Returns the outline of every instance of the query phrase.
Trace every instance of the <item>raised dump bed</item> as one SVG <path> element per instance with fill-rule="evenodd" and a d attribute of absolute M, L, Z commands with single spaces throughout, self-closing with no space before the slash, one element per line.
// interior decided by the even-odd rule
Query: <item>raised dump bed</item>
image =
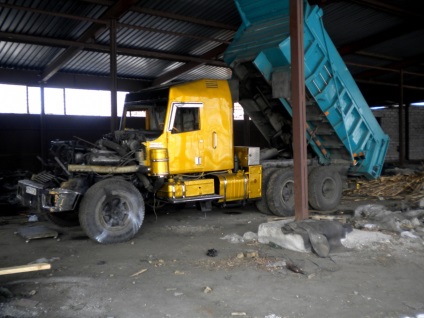
<path fill-rule="evenodd" d="M 304 5 L 304 34 L 305 80 L 308 96 L 306 115 L 308 142 L 322 164 L 331 164 L 341 159 L 350 161 L 349 174 L 371 178 L 379 177 L 382 169 L 389 142 L 389 138 L 382 130 L 324 27 L 322 19 L 323 11 L 317 6 L 310 6 L 305 0 Z M 268 112 L 264 109 L 275 109 L 277 100 L 291 117 L 292 112 L 290 101 L 290 59 L 289 0 L 234 0 L 242 18 L 242 23 L 233 41 L 225 53 L 224 58 L 227 64 L 233 68 L 235 76 L 240 79 L 241 91 L 260 91 L 259 98 L 256 93 L 245 93 L 240 102 L 267 140 L 272 141 L 275 136 L 283 136 L 284 128 L 276 123 L 275 111 Z M 262 84 L 252 77 L 262 76 Z M 265 83 L 270 87 L 264 90 Z"/>

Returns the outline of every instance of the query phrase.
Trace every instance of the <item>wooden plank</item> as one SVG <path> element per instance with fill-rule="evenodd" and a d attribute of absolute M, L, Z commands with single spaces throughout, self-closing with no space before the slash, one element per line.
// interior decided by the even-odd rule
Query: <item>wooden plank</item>
<path fill-rule="evenodd" d="M 27 272 L 44 270 L 51 269 L 51 264 L 47 263 L 39 263 L 37 264 L 32 264 L 17 266 L 4 268 L 0 268 L 0 275 L 4 275 L 11 274 Z"/>

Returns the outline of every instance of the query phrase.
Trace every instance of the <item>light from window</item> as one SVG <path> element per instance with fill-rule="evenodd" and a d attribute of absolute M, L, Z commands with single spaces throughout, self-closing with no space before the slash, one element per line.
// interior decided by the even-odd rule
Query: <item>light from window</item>
<path fill-rule="evenodd" d="M 64 108 L 65 110 L 64 103 L 64 97 L 63 90 L 62 88 L 56 89 L 58 88 L 45 88 L 44 91 L 45 102 L 44 103 L 44 108 L 45 114 L 61 115 L 65 115 Z"/>
<path fill-rule="evenodd" d="M 234 103 L 234 120 L 243 120 L 244 118 L 244 111 L 242 107 L 239 103 Z"/>
<path fill-rule="evenodd" d="M 72 89 L 66 89 L 65 91 L 66 101 L 65 99 L 66 107 L 66 114 L 69 115 L 102 116 L 111 116 L 111 92 L 109 91 L 92 90 Z"/>
<path fill-rule="evenodd" d="M 40 114 L 41 112 L 41 91 L 39 87 L 28 87 L 28 106 L 29 114 Z"/>
<path fill-rule="evenodd" d="M 22 113 L 27 114 L 27 101 L 26 86 L 10 85 L 6 85 L 0 84 L 0 94 L 1 98 L 0 105 L 0 113 Z"/>

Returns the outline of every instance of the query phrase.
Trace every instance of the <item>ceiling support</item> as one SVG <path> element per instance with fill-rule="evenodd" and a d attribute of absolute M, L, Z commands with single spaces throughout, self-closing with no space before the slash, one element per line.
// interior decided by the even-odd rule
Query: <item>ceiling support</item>
<path fill-rule="evenodd" d="M 185 64 L 175 69 L 160 76 L 154 80 L 152 86 L 157 86 L 168 82 L 181 75 L 199 67 L 207 63 L 202 63 L 193 61 Z M 219 56 L 225 51 L 228 46 L 227 44 L 222 44 L 200 56 L 201 59 L 210 60 Z M 226 68 L 226 64 L 222 66 Z"/>
<path fill-rule="evenodd" d="M 304 69 L 304 46 L 303 15 L 303 0 L 290 0 L 290 24 L 291 56 L 292 70 L 291 68 L 292 85 L 291 94 L 292 98 L 293 120 L 293 143 L 294 165 L 294 183 L 295 205 L 295 219 L 298 221 L 308 218 L 309 214 L 308 205 L 308 189 L 306 131 L 306 105 L 305 92 Z"/>
<path fill-rule="evenodd" d="M 54 75 L 68 62 L 79 52 L 82 50 L 82 47 L 69 47 L 50 63 L 46 67 L 41 74 L 41 80 L 44 82 L 48 81 Z M 100 20 L 107 20 L 112 18 L 116 18 L 120 16 L 127 11 L 133 5 L 138 1 L 134 0 L 119 0 L 110 7 L 100 18 Z M 105 26 L 95 23 L 86 30 L 83 35 L 78 38 L 77 42 L 86 42 L 94 38 L 97 32 Z"/>
<path fill-rule="evenodd" d="M 116 46 L 117 48 L 116 41 L 116 19 L 111 19 L 110 22 L 110 74 L 111 86 L 110 91 L 111 89 L 111 123 L 110 121 L 111 128 L 111 132 L 114 132 L 117 128 L 117 53 Z"/>
<path fill-rule="evenodd" d="M 0 40 L 11 42 L 41 44 L 49 46 L 58 46 L 60 47 L 73 46 L 77 52 L 81 51 L 82 49 L 99 52 L 109 53 L 110 47 L 106 45 L 65 40 L 54 39 L 50 38 L 16 34 L 4 32 L 0 32 Z M 124 55 L 148 58 L 184 62 L 194 62 L 221 67 L 228 67 L 223 61 L 213 60 L 195 56 L 183 55 L 161 52 L 162 51 L 152 51 L 129 48 L 121 48 L 117 47 L 117 53 L 120 55 Z"/>

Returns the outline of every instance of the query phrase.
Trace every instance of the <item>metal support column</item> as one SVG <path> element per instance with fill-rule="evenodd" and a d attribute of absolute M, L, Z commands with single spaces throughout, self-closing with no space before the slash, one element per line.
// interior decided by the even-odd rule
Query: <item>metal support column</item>
<path fill-rule="evenodd" d="M 403 73 L 403 69 L 401 69 L 400 72 L 399 94 L 399 106 L 398 110 L 399 114 L 399 147 L 399 166 L 402 167 L 404 166 L 405 152 L 405 145 L 404 141 L 405 137 L 404 130 L 404 110 L 403 103 L 404 105 L 404 100 Z"/>
<path fill-rule="evenodd" d="M 116 19 L 111 19 L 110 22 L 110 66 L 111 88 L 111 132 L 114 132 L 117 128 L 117 57 L 116 34 Z"/>
<path fill-rule="evenodd" d="M 40 81 L 40 96 L 41 100 L 40 121 L 40 154 L 42 159 L 45 160 L 47 159 L 46 138 L 45 135 L 45 94 L 44 83 Z"/>
<path fill-rule="evenodd" d="M 295 209 L 295 218 L 297 221 L 305 219 L 309 217 L 308 204 L 308 191 L 307 168 L 306 126 L 305 84 L 304 77 L 304 43 L 303 20 L 303 0 L 290 0 L 290 27 L 291 49 L 291 59 L 292 67 L 291 72 L 292 86 L 291 90 L 293 114 L 293 133 L 294 171 Z"/>
<path fill-rule="evenodd" d="M 406 102 L 404 110 L 405 124 L 405 160 L 410 160 L 410 117 L 409 113 L 410 107 L 410 103 L 408 102 Z"/>

